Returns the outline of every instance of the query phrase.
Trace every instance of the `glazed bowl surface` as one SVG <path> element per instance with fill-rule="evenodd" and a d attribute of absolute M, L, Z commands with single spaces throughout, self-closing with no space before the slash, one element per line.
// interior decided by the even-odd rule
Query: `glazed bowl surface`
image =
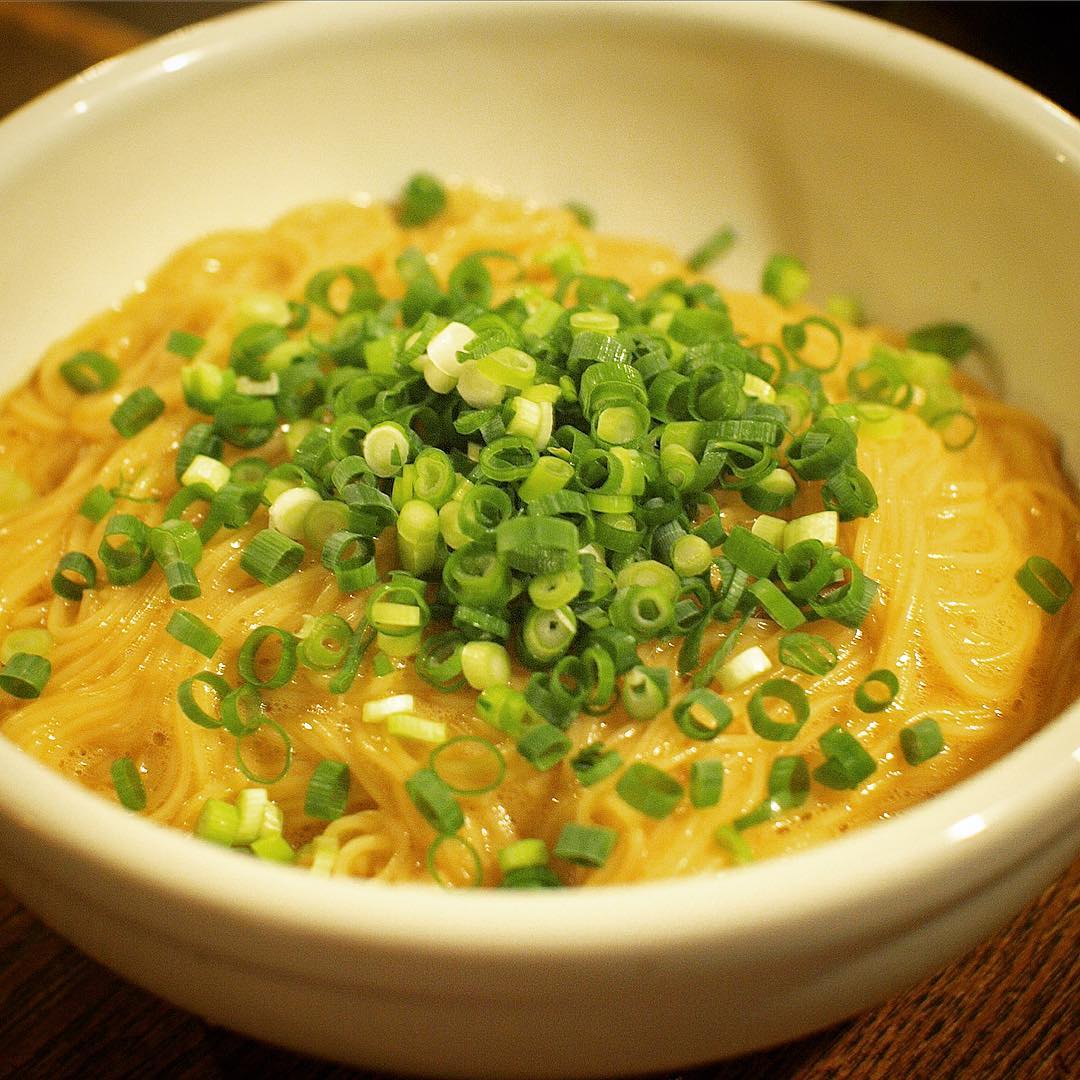
<path fill-rule="evenodd" d="M 553 204 L 577 198 L 594 206 L 603 230 L 659 238 L 687 251 L 722 220 L 736 222 L 742 239 L 723 269 L 731 284 L 751 288 L 768 253 L 795 250 L 831 290 L 859 289 L 882 321 L 904 327 L 950 316 L 976 325 L 994 350 L 986 376 L 1006 397 L 1042 415 L 1061 433 L 1073 472 L 1078 461 L 1080 247 L 1080 125 L 1044 99 L 973 60 L 881 23 L 813 4 L 461 3 L 271 5 L 203 24 L 101 64 L 0 124 L 0 355 L 4 388 L 24 377 L 47 344 L 126 294 L 173 250 L 215 228 L 264 225 L 290 207 L 328 197 L 390 197 L 419 168 Z M 283 1045 L 369 1068 L 451 1076 L 603 1076 L 691 1066 L 798 1036 L 884 1000 L 988 936 L 1057 875 L 1080 850 L 1080 711 L 1075 706 L 997 764 L 904 815 L 806 853 L 705 878 L 553 894 L 447 893 L 434 888 L 323 880 L 235 856 L 145 822 L 75 787 L 0 740 L 0 876 L 24 902 L 88 953 L 139 984 L 217 1023 Z"/>

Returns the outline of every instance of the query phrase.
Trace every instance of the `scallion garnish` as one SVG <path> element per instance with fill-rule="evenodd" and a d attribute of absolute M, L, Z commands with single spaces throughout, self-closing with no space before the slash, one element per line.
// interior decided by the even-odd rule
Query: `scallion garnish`
<path fill-rule="evenodd" d="M 52 665 L 46 657 L 32 653 L 14 653 L 0 671 L 0 689 L 17 698 L 24 699 L 34 699 L 40 696 L 52 673 Z"/>
<path fill-rule="evenodd" d="M 854 736 L 835 725 L 820 737 L 819 744 L 827 760 L 814 770 L 813 778 L 827 787 L 842 790 L 856 788 L 876 770 L 876 763 Z"/>
<path fill-rule="evenodd" d="M 329 760 L 323 760 L 316 766 L 306 790 L 304 808 L 309 817 L 331 822 L 342 816 L 347 806 L 349 790 L 349 769 L 346 763 Z"/>
<path fill-rule="evenodd" d="M 111 388 L 119 381 L 120 369 L 114 360 L 98 351 L 86 350 L 77 353 L 61 364 L 59 370 L 61 375 L 71 388 L 80 394 L 86 394 L 100 392 Z"/>
<path fill-rule="evenodd" d="M 124 438 L 130 438 L 139 433 L 160 416 L 165 411 L 165 403 L 151 387 L 141 387 L 133 392 L 118 405 L 110 417 L 112 425 Z"/>
<path fill-rule="evenodd" d="M 464 815 L 450 788 L 432 768 L 421 768 L 405 781 L 405 789 L 415 807 L 436 832 L 445 835 L 455 833 L 464 823 Z"/>
<path fill-rule="evenodd" d="M 1073 590 L 1073 585 L 1065 575 L 1052 561 L 1040 556 L 1031 556 L 1016 573 L 1015 578 L 1021 587 L 1036 604 L 1049 614 L 1056 614 L 1068 600 Z"/>
<path fill-rule="evenodd" d="M 879 669 L 870 673 L 855 690 L 855 704 L 864 713 L 874 713 L 886 709 L 895 700 L 900 688 L 899 681 L 895 673 L 888 669 Z"/>
<path fill-rule="evenodd" d="M 646 762 L 635 762 L 628 767 L 616 784 L 616 792 L 629 805 L 651 817 L 661 819 L 670 815 L 683 797 L 684 791 L 680 783 L 662 770 Z"/>
<path fill-rule="evenodd" d="M 222 643 L 222 638 L 198 617 L 184 610 L 173 611 L 165 630 L 177 640 L 199 652 L 207 658 L 211 658 Z"/>
<path fill-rule="evenodd" d="M 595 868 L 602 867 L 610 856 L 616 844 L 618 837 L 616 830 L 603 826 L 581 824 L 574 822 L 567 822 L 563 827 L 553 850 L 555 856 L 578 865 Z"/>
<path fill-rule="evenodd" d="M 85 590 L 94 588 L 97 583 L 97 571 L 94 562 L 86 555 L 80 552 L 67 552 L 59 561 L 51 581 L 51 586 L 55 594 L 69 600 L 80 601 Z"/>
<path fill-rule="evenodd" d="M 398 218 L 402 226 L 409 228 L 425 225 L 442 212 L 446 203 L 446 190 L 438 179 L 427 173 L 417 173 L 407 181 L 402 191 Z"/>
<path fill-rule="evenodd" d="M 110 773 L 118 800 L 125 808 L 135 811 L 142 811 L 147 806 L 147 797 L 143 781 L 131 757 L 124 757 L 116 760 L 111 764 Z"/>
<path fill-rule="evenodd" d="M 937 721 L 931 717 L 925 717 L 904 727 L 900 733 L 900 745 L 906 761 L 913 766 L 919 765 L 940 753 L 945 748 L 944 739 Z"/>
<path fill-rule="evenodd" d="M 241 567 L 251 576 L 264 585 L 271 586 L 283 581 L 299 568 L 305 553 L 303 546 L 280 533 L 270 529 L 264 529 L 255 535 L 244 548 L 240 561 Z"/>

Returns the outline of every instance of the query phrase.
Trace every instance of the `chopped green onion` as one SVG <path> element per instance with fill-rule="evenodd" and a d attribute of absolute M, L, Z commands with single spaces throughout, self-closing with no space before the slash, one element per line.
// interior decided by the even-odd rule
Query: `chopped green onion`
<path fill-rule="evenodd" d="M 1065 575 L 1052 561 L 1040 556 L 1031 556 L 1016 573 L 1015 579 L 1032 600 L 1048 614 L 1056 614 L 1068 600 L 1073 590 L 1073 585 Z"/>
<path fill-rule="evenodd" d="M 495 642 L 473 641 L 464 644 L 461 650 L 461 670 L 467 682 L 476 690 L 483 690 L 491 686 L 509 684 L 511 671 L 509 655 L 505 647 Z"/>
<path fill-rule="evenodd" d="M 24 699 L 34 699 L 40 696 L 52 673 L 52 666 L 49 660 L 42 656 L 32 653 L 18 652 L 13 654 L 0 671 L 0 689 L 17 698 Z"/>
<path fill-rule="evenodd" d="M 838 655 L 834 646 L 824 638 L 818 635 L 803 633 L 791 633 L 783 636 L 779 643 L 779 658 L 781 663 L 810 675 L 824 675 L 833 669 L 838 661 Z"/>
<path fill-rule="evenodd" d="M 826 761 L 815 769 L 813 775 L 815 780 L 828 787 L 840 790 L 856 788 L 876 770 L 876 764 L 874 760 L 854 737 L 837 725 L 831 728 L 820 737 L 819 742 L 822 751 L 826 756 Z"/>
<path fill-rule="evenodd" d="M 221 702 L 231 693 L 232 688 L 223 677 L 211 672 L 203 672 L 192 676 L 180 683 L 177 689 L 177 702 L 186 717 L 200 726 L 212 729 L 224 726 L 220 715 Z M 198 684 L 207 687 L 217 700 L 218 715 L 206 712 L 195 698 L 195 689 Z"/>
<path fill-rule="evenodd" d="M 616 830 L 602 826 L 586 825 L 574 822 L 568 822 L 563 827 L 553 850 L 555 856 L 578 865 L 594 868 L 601 868 L 610 856 L 618 839 Z"/>
<path fill-rule="evenodd" d="M 261 836 L 250 844 L 251 852 L 261 860 L 288 864 L 295 860 L 295 852 L 281 834 L 272 834 Z"/>
<path fill-rule="evenodd" d="M 177 610 L 172 614 L 165 630 L 178 641 L 196 650 L 206 657 L 211 658 L 224 640 L 198 617 L 184 610 Z"/>
<path fill-rule="evenodd" d="M 772 297 L 784 306 L 789 306 L 801 300 L 809 288 L 810 277 L 803 263 L 795 257 L 779 254 L 772 257 L 765 266 L 762 277 L 762 292 Z"/>
<path fill-rule="evenodd" d="M 441 835 L 454 834 L 464 823 L 464 815 L 451 790 L 432 768 L 421 768 L 405 781 L 405 789 L 416 808 L 428 823 Z"/>
<path fill-rule="evenodd" d="M 506 765 L 502 754 L 496 746 L 488 740 L 480 737 L 465 735 L 459 735 L 444 742 L 432 750 L 429 756 L 429 766 L 455 795 L 478 795 L 494 790 L 502 781 L 506 771 Z"/>
<path fill-rule="evenodd" d="M 724 541 L 723 550 L 725 557 L 738 568 L 755 577 L 766 578 L 773 572 L 781 553 L 770 543 L 741 526 L 736 526 Z"/>
<path fill-rule="evenodd" d="M 170 332 L 166 344 L 166 351 L 189 360 L 193 359 L 205 343 L 204 339 L 192 333 L 174 330 Z"/>
<path fill-rule="evenodd" d="M 240 821 L 239 812 L 235 806 L 220 799 L 210 798 L 204 803 L 194 828 L 194 835 L 200 838 L 229 848 L 235 843 Z"/>
<path fill-rule="evenodd" d="M 238 845 L 249 845 L 263 834 L 269 800 L 266 788 L 247 788 L 240 792 L 234 804 L 239 814 L 238 828 L 234 843 Z"/>
<path fill-rule="evenodd" d="M 399 713 L 388 717 L 386 725 L 387 734 L 414 739 L 418 741 L 436 744 L 444 741 L 447 737 L 447 728 L 445 722 L 426 718 L 407 713 Z"/>
<path fill-rule="evenodd" d="M 940 753 L 945 748 L 944 740 L 937 721 L 930 716 L 903 727 L 900 733 L 901 749 L 908 764 L 915 766 L 921 764 Z"/>
<path fill-rule="evenodd" d="M 13 630 L 5 637 L 0 649 L 0 663 L 6 664 L 16 653 L 26 653 L 41 656 L 47 656 L 54 643 L 52 635 L 45 629 L 33 627 Z"/>
<path fill-rule="evenodd" d="M 829 297 L 826 303 L 826 310 L 830 317 L 853 326 L 860 326 L 864 324 L 865 314 L 861 301 L 855 296 L 848 294 L 838 294 Z"/>
<path fill-rule="evenodd" d="M 287 684 L 293 677 L 297 664 L 297 638 L 290 633 L 272 625 L 261 625 L 252 630 L 241 647 L 237 661 L 239 675 L 247 685 L 265 689 L 277 689 Z M 280 649 L 276 666 L 267 675 L 260 675 L 260 669 L 265 666 L 260 657 L 263 646 L 269 639 L 275 639 Z"/>
<path fill-rule="evenodd" d="M 622 758 L 616 750 L 605 748 L 603 743 L 589 743 L 570 762 L 571 769 L 584 786 L 592 786 L 616 772 L 622 765 Z"/>
<path fill-rule="evenodd" d="M 398 217 L 401 225 L 407 228 L 419 227 L 428 223 L 443 211 L 446 204 L 446 191 L 442 184 L 432 175 L 425 173 L 418 173 L 409 178 L 402 190 Z"/>
<path fill-rule="evenodd" d="M 497 856 L 500 868 L 504 874 L 530 867 L 546 866 L 549 858 L 547 846 L 542 839 L 528 838 L 513 842 L 499 850 Z"/>
<path fill-rule="evenodd" d="M 97 581 L 97 572 L 95 564 L 88 556 L 80 552 L 67 552 L 59 561 L 51 581 L 51 586 L 55 594 L 65 599 L 79 601 L 86 590 L 95 588 Z"/>
<path fill-rule="evenodd" d="M 574 201 L 569 201 L 564 204 L 564 208 L 572 214 L 581 226 L 587 229 L 592 229 L 595 224 L 595 213 L 590 207 L 583 203 Z"/>
<path fill-rule="evenodd" d="M 129 438 L 137 434 L 158 418 L 165 411 L 165 403 L 151 387 L 142 387 L 134 391 L 117 406 L 110 418 L 112 424 L 122 437 Z"/>
<path fill-rule="evenodd" d="M 292 756 L 292 745 L 291 738 L 279 723 L 263 716 L 257 725 L 244 728 L 237 733 L 236 742 L 236 760 L 238 768 L 251 782 L 262 785 L 272 785 L 285 777 L 290 768 Z M 250 768 L 244 759 L 243 750 L 244 740 L 255 736 L 264 728 L 268 728 L 276 734 L 283 747 L 282 765 L 278 772 L 267 775 L 259 775 Z M 252 687 L 241 687 L 239 692 L 248 691 L 252 694 L 258 694 Z M 222 702 L 222 711 L 224 715 L 229 698 Z"/>
<path fill-rule="evenodd" d="M 722 795 L 724 772 L 723 763 L 718 760 L 701 760 L 693 761 L 690 771 L 689 794 L 691 803 L 697 810 L 717 805 Z"/>
<path fill-rule="evenodd" d="M 855 690 L 855 704 L 864 713 L 874 713 L 884 710 L 895 700 L 900 688 L 899 681 L 894 672 L 888 669 L 879 669 L 870 673 Z M 878 685 L 884 689 L 884 694 L 877 690 Z"/>
<path fill-rule="evenodd" d="M 304 557 L 304 547 L 282 534 L 271 529 L 264 529 L 256 534 L 248 543 L 241 554 L 240 565 L 252 577 L 264 585 L 271 586 L 283 581 L 298 569 Z"/>
<path fill-rule="evenodd" d="M 810 707 L 805 691 L 795 683 L 785 679 L 772 679 L 762 684 L 748 702 L 748 713 L 753 730 L 762 738 L 772 741 L 792 741 L 809 717 Z M 789 721 L 776 720 L 768 714 L 766 703 L 768 699 L 782 701 L 790 710 L 793 719 Z"/>
<path fill-rule="evenodd" d="M 323 760 L 318 763 L 309 782 L 305 796 L 304 812 L 310 817 L 326 821 L 336 820 L 344 814 L 348 800 L 350 775 L 347 764 L 330 760 Z"/>
<path fill-rule="evenodd" d="M 686 264 L 692 271 L 699 272 L 718 260 L 729 250 L 736 240 L 736 233 L 730 225 L 725 225 L 714 233 L 687 257 Z"/>
<path fill-rule="evenodd" d="M 907 340 L 908 348 L 927 353 L 933 353 L 952 361 L 958 361 L 975 347 L 978 339 L 970 327 L 963 324 L 944 322 L 923 327 L 909 333 Z"/>
<path fill-rule="evenodd" d="M 627 804 L 655 819 L 662 819 L 670 815 L 681 800 L 684 792 L 681 784 L 667 773 L 646 762 L 635 762 L 629 766 L 620 778 L 616 786 L 616 792 Z"/>
<path fill-rule="evenodd" d="M 147 796 L 141 777 L 131 757 L 124 757 L 114 761 L 110 769 L 111 778 L 119 801 L 125 808 L 135 811 L 142 811 L 147 806 Z"/>
<path fill-rule="evenodd" d="M 752 850 L 746 840 L 734 825 L 729 824 L 718 827 L 714 834 L 715 838 L 729 853 L 734 864 L 739 865 L 749 864 L 754 861 Z"/>
<path fill-rule="evenodd" d="M 739 688 L 772 668 L 772 662 L 760 647 L 753 646 L 734 656 L 721 667 L 718 674 L 723 689 L 730 692 Z"/>
<path fill-rule="evenodd" d="M 110 519 L 104 531 L 98 554 L 106 570 L 110 583 L 114 585 L 129 585 L 142 578 L 149 569 L 153 561 L 153 557 L 150 545 L 150 531 L 140 519 L 128 514 L 117 514 Z M 111 541 L 115 538 L 121 538 L 121 542 L 114 545 Z"/>
<path fill-rule="evenodd" d="M 100 352 L 88 350 L 78 352 L 60 365 L 59 372 L 71 388 L 80 394 L 97 393 L 111 388 L 119 381 L 120 370 L 115 361 Z"/>
<path fill-rule="evenodd" d="M 637 720 L 646 720 L 651 719 L 667 707 L 670 697 L 669 674 L 667 670 L 662 668 L 651 668 L 638 664 L 624 675 L 620 695 L 622 703 L 628 715 Z"/>
<path fill-rule="evenodd" d="M 335 613 L 324 613 L 311 619 L 301 632 L 298 653 L 300 660 L 308 667 L 314 670 L 325 671 L 333 670 L 341 666 L 353 635 L 352 629 L 346 620 Z"/>
<path fill-rule="evenodd" d="M 681 699 L 673 710 L 673 717 L 677 726 L 688 737 L 695 740 L 706 741 L 716 738 L 731 723 L 733 716 L 731 709 L 720 695 L 708 688 L 703 687 L 692 690 Z"/>
<path fill-rule="evenodd" d="M 517 751 L 539 771 L 547 771 L 563 760 L 572 748 L 572 742 L 559 728 L 550 723 L 543 722 L 527 729 L 517 742 Z"/>
<path fill-rule="evenodd" d="M 80 513 L 90 521 L 96 523 L 100 521 L 112 510 L 116 500 L 114 496 L 101 485 L 96 485 L 85 496 L 80 506 Z"/>

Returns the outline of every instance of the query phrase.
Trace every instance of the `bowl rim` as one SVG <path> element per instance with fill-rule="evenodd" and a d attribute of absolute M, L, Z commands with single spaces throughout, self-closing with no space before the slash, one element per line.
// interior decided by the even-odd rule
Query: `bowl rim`
<path fill-rule="evenodd" d="M 286 933 L 300 929 L 339 944 L 492 956 L 558 956 L 577 961 L 629 943 L 656 951 L 700 946 L 702 939 L 755 940 L 802 925 L 810 913 L 843 916 L 922 885 L 922 907 L 971 891 L 1060 837 L 1076 832 L 1080 816 L 1080 706 L 1077 702 L 1009 754 L 960 783 L 898 816 L 805 851 L 711 876 L 548 893 L 483 890 L 463 896 L 427 886 L 322 879 L 245 859 L 129 813 L 53 772 L 0 736 L 0 810 L 24 833 L 48 840 L 65 858 L 116 875 L 147 896 L 169 896 L 199 908 L 224 909 L 242 922 Z M 1051 101 L 975 59 L 905 30 L 841 9 L 795 2 L 617 3 L 499 4 L 504 18 L 553 18 L 563 7 L 636 25 L 647 19 L 678 20 L 691 27 L 723 28 L 850 56 L 868 64 L 892 70 L 993 115 L 1080 173 L 1080 123 Z M 427 0 L 385 5 L 277 4 L 231 13 L 168 35 L 91 68 L 15 112 L 0 125 L 0 178 L 49 146 L 76 116 L 149 86 L 183 55 L 185 66 L 305 41 L 361 22 L 387 24 L 439 14 L 459 20 L 493 17 L 493 5 L 475 0 Z M 950 873 L 959 857 L 978 869 L 975 877 Z M 275 897 L 271 907 L 261 899 L 270 889 Z"/>

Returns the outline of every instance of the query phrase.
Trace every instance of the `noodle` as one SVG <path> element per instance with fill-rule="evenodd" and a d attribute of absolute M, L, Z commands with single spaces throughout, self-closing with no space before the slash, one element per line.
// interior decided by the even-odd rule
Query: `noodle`
<path fill-rule="evenodd" d="M 351 690 L 335 695 L 325 674 L 300 666 L 292 682 L 264 696 L 267 715 L 286 729 L 293 748 L 292 768 L 268 791 L 284 814 L 285 838 L 310 864 L 315 836 L 329 837 L 333 874 L 393 881 L 429 880 L 428 854 L 433 834 L 406 792 L 405 781 L 426 765 L 431 746 L 360 719 L 364 702 L 412 692 L 424 717 L 445 722 L 448 733 L 492 740 L 506 757 L 506 777 L 493 792 L 460 798 L 466 821 L 458 834 L 478 855 L 486 882 L 499 882 L 498 852 L 519 839 L 538 837 L 553 849 L 566 821 L 614 828 L 619 838 L 603 867 L 558 866 L 566 883 L 595 884 L 704 873 L 729 866 L 732 856 L 713 834 L 762 803 L 775 757 L 801 755 L 813 767 L 823 759 L 817 740 L 837 723 L 855 736 L 878 767 L 855 791 L 811 784 L 807 801 L 744 832 L 756 858 L 782 855 L 890 815 L 943 789 L 1008 751 L 1069 702 L 1080 689 L 1080 625 L 1072 609 L 1048 618 L 1015 583 L 1014 574 L 1031 554 L 1051 559 L 1073 581 L 1080 570 L 1080 512 L 1058 460 L 1056 442 L 1037 420 L 970 388 L 964 400 L 978 422 L 973 443 L 957 453 L 947 451 L 938 432 L 911 413 L 897 413 L 894 433 L 859 439 L 858 463 L 878 494 L 877 512 L 841 526 L 839 547 L 879 586 L 878 598 L 858 630 L 825 619 L 806 628 L 831 642 L 839 661 L 826 675 L 810 676 L 776 665 L 781 629 L 758 612 L 747 623 L 737 649 L 761 646 L 779 674 L 809 691 L 810 717 L 790 743 L 766 742 L 752 732 L 746 712 L 760 679 L 723 694 L 735 719 L 711 742 L 689 739 L 666 711 L 651 720 L 634 720 L 618 706 L 597 716 L 582 713 L 569 730 L 574 752 L 600 740 L 625 763 L 646 762 L 686 783 L 694 761 L 723 761 L 723 792 L 718 804 L 696 809 L 685 802 L 657 821 L 618 797 L 619 772 L 584 787 L 566 759 L 550 771 L 537 770 L 477 714 L 474 691 L 435 692 L 402 660 L 377 677 L 371 649 Z M 398 256 L 418 244 L 440 282 L 472 251 L 506 251 L 521 261 L 490 260 L 497 301 L 513 294 L 519 270 L 550 293 L 555 281 L 540 256 L 567 242 L 579 246 L 592 274 L 618 277 L 638 296 L 687 268 L 662 246 L 607 238 L 581 227 L 567 211 L 541 210 L 463 190 L 451 192 L 446 210 L 422 229 L 401 229 L 390 206 L 329 204 L 294 211 L 264 232 L 221 232 L 180 251 L 134 296 L 50 349 L 32 377 L 0 405 L 0 467 L 27 479 L 39 497 L 0 520 L 0 633 L 41 626 L 52 635 L 51 677 L 41 698 L 24 702 L 0 694 L 0 731 L 25 751 L 108 798 L 115 798 L 109 767 L 119 758 L 131 757 L 147 787 L 147 817 L 190 831 L 208 799 L 233 800 L 252 783 L 237 764 L 234 736 L 190 722 L 177 704 L 177 684 L 203 670 L 219 671 L 235 685 L 239 646 L 257 625 L 301 631 L 301 613 L 335 612 L 356 628 L 366 613 L 367 595 L 343 593 L 316 558 L 270 589 L 252 579 L 241 566 L 242 546 L 267 523 L 261 509 L 247 526 L 219 531 L 206 543 L 198 567 L 202 595 L 183 605 L 225 640 L 209 663 L 165 632 L 174 605 L 156 569 L 132 587 L 110 587 L 103 578 L 76 603 L 55 596 L 48 585 L 65 551 L 97 552 L 109 517 L 95 524 L 78 513 L 85 494 L 97 483 L 117 493 L 115 509 L 157 526 L 177 485 L 173 469 L 181 438 L 195 418 L 185 404 L 177 374 L 184 360 L 166 350 L 170 332 L 180 329 L 206 339 L 200 357 L 227 364 L 237 306 L 252 292 L 302 298 L 307 281 L 323 267 L 346 263 L 366 267 L 384 296 L 401 296 Z M 746 342 L 780 342 L 783 326 L 813 312 L 756 296 L 724 294 L 735 326 Z M 352 780 L 347 811 L 328 824 L 305 814 L 307 781 L 319 761 L 346 762 Z M 61 376 L 60 364 L 78 350 L 98 350 L 117 360 L 122 378 L 109 392 L 77 396 Z M 139 386 L 151 386 L 165 404 L 164 416 L 129 439 L 119 436 L 109 421 L 118 402 Z M 903 725 L 926 715 L 938 720 L 946 750 L 915 768 L 904 762 L 897 739 Z M 823 380 L 831 398 L 843 397 L 846 373 L 888 335 L 845 326 L 840 365 Z M 902 690 L 888 710 L 863 714 L 853 704 L 853 693 L 871 671 L 895 671 Z M 268 729 L 244 740 L 245 759 L 256 774 L 277 771 L 282 749 Z M 679 642 L 650 641 L 640 646 L 642 662 L 674 670 Z M 720 498 L 724 529 L 757 516 L 738 498 Z M 455 880 L 468 876 L 468 858 L 444 844 L 441 872 Z M 257 454 L 275 462 L 287 459 L 285 436 L 280 430 Z M 818 509 L 803 492 L 786 518 Z M 832 347 L 814 338 L 805 349 L 809 359 Z M 702 655 L 710 654 L 722 635 L 710 629 Z M 316 311 L 310 333 L 328 332 Z M 228 450 L 229 463 L 248 452 Z"/>

